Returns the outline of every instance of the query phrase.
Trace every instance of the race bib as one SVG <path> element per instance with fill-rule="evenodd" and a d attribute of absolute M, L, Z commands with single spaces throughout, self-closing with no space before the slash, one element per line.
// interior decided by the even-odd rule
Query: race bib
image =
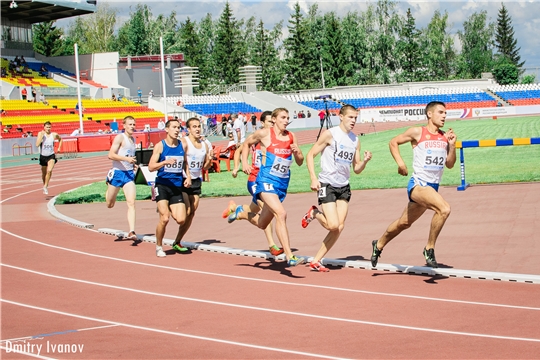
<path fill-rule="evenodd" d="M 164 167 L 164 171 L 168 173 L 181 173 L 183 170 L 183 163 L 184 157 L 182 156 L 165 156 L 166 160 L 173 159 L 176 161 L 172 164 L 168 164 Z"/>
<path fill-rule="evenodd" d="M 110 181 L 112 181 L 112 180 L 114 176 L 115 169 L 110 169 L 107 175 L 107 179 Z"/>
<path fill-rule="evenodd" d="M 424 164 L 423 168 L 426 170 L 439 171 L 443 170 L 445 163 L 446 153 L 446 149 L 431 149 L 426 151 L 426 155 L 424 159 Z"/>
<path fill-rule="evenodd" d="M 352 163 L 355 151 L 355 148 L 345 147 L 347 146 L 340 145 L 340 147 L 336 153 L 335 157 L 335 161 L 338 163 L 344 164 L 348 166 Z"/>
<path fill-rule="evenodd" d="M 262 153 L 260 150 L 256 150 L 253 155 L 254 157 L 254 161 L 253 166 L 260 168 L 261 167 L 262 159 Z"/>
<path fill-rule="evenodd" d="M 292 159 L 286 159 L 278 157 L 276 157 L 272 165 L 270 172 L 271 175 L 281 178 L 289 178 L 289 174 L 290 166 L 292 162 Z"/>

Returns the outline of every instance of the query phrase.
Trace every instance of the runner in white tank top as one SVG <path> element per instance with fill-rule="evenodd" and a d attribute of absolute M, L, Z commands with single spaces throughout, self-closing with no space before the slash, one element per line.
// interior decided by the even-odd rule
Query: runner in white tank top
<path fill-rule="evenodd" d="M 116 135 L 113 141 L 108 157 L 113 162 L 111 170 L 109 170 L 106 181 L 107 185 L 107 190 L 105 195 L 107 207 L 110 208 L 114 207 L 119 190 L 123 189 L 125 195 L 128 208 L 127 219 L 128 217 L 129 232 L 125 238 L 136 241 L 138 240 L 135 230 L 135 224 L 136 216 L 135 207 L 136 189 L 134 181 L 136 166 L 135 150 L 136 151 L 135 141 L 133 137 L 133 133 L 135 129 L 135 119 L 130 116 L 126 116 L 123 120 L 124 133 Z"/>
<path fill-rule="evenodd" d="M 54 167 L 57 161 L 54 150 L 54 144 L 55 140 L 59 140 L 58 148 L 58 152 L 61 152 L 62 144 L 63 142 L 61 137 L 55 132 L 51 131 L 52 127 L 51 123 L 48 121 L 44 123 L 44 130 L 39 132 L 36 141 L 36 147 L 38 147 L 40 151 L 39 164 L 41 167 L 42 173 L 43 193 L 48 196 L 48 187 Z"/>
<path fill-rule="evenodd" d="M 187 188 L 183 188 L 184 198 L 186 205 L 187 216 L 184 224 L 180 226 L 174 243 L 173 244 L 173 249 L 179 252 L 184 252 L 189 250 L 181 245 L 181 241 L 189 229 L 199 204 L 199 200 L 202 190 L 202 170 L 210 167 L 212 160 L 210 156 L 210 150 L 205 142 L 201 138 L 202 129 L 200 119 L 194 117 L 187 120 L 186 125 L 188 132 L 186 139 L 187 147 L 186 157 L 188 164 L 187 164 L 191 177 L 191 186 Z"/>
<path fill-rule="evenodd" d="M 452 168 L 456 161 L 455 143 L 457 138 L 451 128 L 444 134 L 440 129 L 444 126 L 446 117 L 446 108 L 444 103 L 435 101 L 427 104 L 425 111 L 428 121 L 427 126 L 410 128 L 390 141 L 390 151 L 398 166 L 398 173 L 403 176 L 408 176 L 408 170 L 399 152 L 399 145 L 410 142 L 413 147 L 413 166 L 414 172 L 411 178 L 407 189 L 410 201 L 402 215 L 399 219 L 391 223 L 383 235 L 377 240 L 372 241 L 372 252 L 371 259 L 372 267 L 376 266 L 384 246 L 420 218 L 427 209 L 433 210 L 434 214 L 431 222 L 428 240 L 423 252 L 426 263 L 429 267 L 437 268 L 438 264 L 435 257 L 434 248 L 438 237 L 450 213 L 450 206 L 438 192 L 439 185 L 444 167 Z"/>
<path fill-rule="evenodd" d="M 349 183 L 351 165 L 355 174 L 360 174 L 370 160 L 372 155 L 369 151 L 364 151 L 364 160 L 362 161 L 360 155 L 360 146 L 358 138 L 352 131 L 355 125 L 359 113 L 352 105 L 344 105 L 340 110 L 340 125 L 324 132 L 308 153 L 306 157 L 307 164 L 311 179 L 311 189 L 318 192 L 318 203 L 322 208 L 322 212 L 315 206 L 311 207 L 302 219 L 302 227 L 306 228 L 313 219 L 317 219 L 328 232 L 318 252 L 310 263 L 311 270 L 321 272 L 330 271 L 320 263 L 322 259 L 337 241 L 343 228 L 348 211 L 348 206 L 351 195 Z M 321 172 L 317 178 L 315 172 L 314 159 L 321 151 Z"/>

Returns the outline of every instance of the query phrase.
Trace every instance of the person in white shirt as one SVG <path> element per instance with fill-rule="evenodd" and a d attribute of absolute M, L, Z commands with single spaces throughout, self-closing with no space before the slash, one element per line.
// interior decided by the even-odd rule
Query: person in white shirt
<path fill-rule="evenodd" d="M 244 123 L 237 114 L 232 114 L 233 124 L 233 133 L 234 139 L 236 143 L 236 150 L 234 154 L 234 164 L 239 163 L 241 157 L 242 147 L 243 143 L 245 142 L 246 128 Z"/>
<path fill-rule="evenodd" d="M 48 186 L 52 175 L 53 169 L 57 161 L 54 150 L 54 144 L 55 140 L 59 140 L 58 151 L 60 153 L 62 146 L 62 138 L 55 132 L 51 131 L 52 127 L 51 123 L 48 121 L 44 123 L 44 130 L 39 132 L 36 141 L 36 145 L 40 150 L 39 164 L 40 164 L 42 171 L 43 193 L 48 196 Z"/>
<path fill-rule="evenodd" d="M 81 131 L 80 133 L 80 128 L 78 128 L 74 130 L 70 135 L 71 136 L 76 136 L 80 135 Z"/>
<path fill-rule="evenodd" d="M 157 125 L 158 129 L 162 131 L 165 130 L 165 121 L 164 123 L 163 119 L 160 119 Z"/>

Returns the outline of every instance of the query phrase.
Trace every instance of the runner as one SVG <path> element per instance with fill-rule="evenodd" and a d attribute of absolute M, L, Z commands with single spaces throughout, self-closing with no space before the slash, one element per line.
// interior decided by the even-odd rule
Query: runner
<path fill-rule="evenodd" d="M 256 200 L 261 199 L 264 203 L 260 214 L 244 211 L 242 204 L 236 207 L 235 211 L 228 216 L 228 222 L 231 223 L 237 219 L 247 219 L 253 224 L 264 230 L 275 216 L 276 220 L 276 233 L 286 255 L 289 266 L 295 266 L 305 261 L 292 254 L 286 222 L 287 213 L 282 203 L 285 198 L 290 178 L 290 166 L 294 158 L 297 165 L 301 166 L 304 159 L 301 149 L 298 147 L 297 140 L 294 134 L 286 130 L 289 120 L 289 111 L 284 108 L 277 108 L 272 112 L 273 127 L 269 129 L 261 129 L 255 132 L 244 144 L 244 150 L 242 154 L 242 163 L 243 171 L 249 175 L 253 169 L 248 163 L 247 159 L 250 147 L 259 142 L 266 150 L 264 160 L 261 164 L 260 171 L 256 179 L 254 195 Z"/>
<path fill-rule="evenodd" d="M 450 206 L 438 192 L 439 185 L 445 166 L 450 169 L 454 166 L 456 160 L 455 145 L 457 137 L 451 128 L 445 133 L 439 129 L 444 127 L 446 116 L 446 108 L 443 102 L 434 101 L 427 104 L 425 111 L 428 122 L 426 127 L 414 127 L 395 137 L 390 142 L 390 151 L 398 166 L 398 173 L 403 176 L 408 176 L 408 170 L 399 152 L 399 145 L 410 142 L 413 148 L 413 174 L 407 187 L 409 202 L 401 217 L 391 224 L 381 238 L 372 242 L 372 253 L 371 260 L 372 266 L 376 266 L 383 249 L 387 244 L 404 230 L 410 227 L 428 208 L 435 212 L 432 219 L 427 244 L 423 251 L 427 265 L 433 268 L 437 268 L 438 264 L 435 257 L 434 247 L 438 236 L 450 214 Z"/>
<path fill-rule="evenodd" d="M 250 147 L 252 169 L 247 182 L 247 189 L 252 196 L 254 195 L 255 183 L 263 158 L 263 149 L 261 149 L 261 143 L 259 142 Z M 264 233 L 268 242 L 269 250 L 272 255 L 277 256 L 283 253 L 283 249 L 276 246 L 273 236 L 273 227 L 271 221 L 268 226 L 264 229 Z M 274 124 L 271 111 L 266 111 L 261 114 L 260 119 L 263 128 L 267 129 L 271 128 Z M 252 201 L 249 205 L 245 205 L 245 208 L 249 208 L 251 213 L 259 213 L 263 205 L 262 201 L 253 197 Z M 231 201 L 228 208 L 223 213 L 223 218 L 227 218 L 236 208 L 235 202 Z M 232 176 L 236 178 L 240 166 L 239 162 L 235 161 Z"/>
<path fill-rule="evenodd" d="M 360 143 L 356 135 L 352 132 L 358 116 L 358 112 L 352 105 L 344 105 L 339 112 L 340 122 L 339 126 L 331 128 L 323 133 L 307 154 L 306 160 L 311 180 L 311 189 L 318 192 L 318 203 L 322 208 L 321 212 L 315 205 L 310 208 L 302 220 L 302 227 L 306 228 L 313 219 L 317 219 L 322 226 L 329 231 L 317 253 L 309 265 L 312 271 L 326 272 L 330 270 L 321 264 L 321 260 L 334 245 L 343 231 L 348 209 L 351 193 L 349 182 L 351 164 L 356 174 L 360 174 L 372 157 L 371 152 L 365 150 L 363 162 L 360 157 Z M 314 157 L 321 153 L 321 171 L 317 179 L 315 172 Z"/>
<path fill-rule="evenodd" d="M 43 194 L 48 195 L 48 187 L 54 167 L 57 161 L 54 150 L 54 144 L 55 140 L 59 140 L 58 152 L 61 152 L 62 144 L 62 138 L 55 132 L 51 131 L 52 127 L 51 123 L 48 121 L 44 123 L 44 130 L 39 132 L 36 141 L 36 147 L 38 147 L 40 153 L 39 162 L 42 172 Z"/>
<path fill-rule="evenodd" d="M 165 258 L 166 254 L 162 248 L 162 241 L 171 215 L 180 227 L 186 222 L 186 206 L 183 191 L 185 186 L 187 189 L 191 184 L 191 180 L 190 173 L 187 168 L 187 164 L 186 155 L 187 145 L 184 138 L 178 139 L 180 131 L 180 124 L 179 120 L 176 119 L 167 121 L 165 128 L 167 134 L 165 139 L 155 145 L 152 156 L 149 162 L 149 171 L 158 171 L 155 181 L 154 195 L 160 217 L 156 229 L 156 256 Z M 187 174 L 184 178 L 183 174 Z"/>
<path fill-rule="evenodd" d="M 123 120 L 124 133 L 116 135 L 109 151 L 108 158 L 113 161 L 111 170 L 109 170 L 106 180 L 107 188 L 105 196 L 106 202 L 108 208 L 113 208 L 120 189 L 123 189 L 128 209 L 127 214 L 129 229 L 129 234 L 124 238 L 132 240 L 138 240 L 135 231 L 136 212 L 135 208 L 136 188 L 134 181 L 136 166 L 136 159 L 135 154 L 136 148 L 133 134 L 135 127 L 135 119 L 130 116 L 126 116 Z"/>
<path fill-rule="evenodd" d="M 199 200 L 201 192 L 202 180 L 202 171 L 209 168 L 212 162 L 211 149 L 202 138 L 201 133 L 201 121 L 194 117 L 187 120 L 186 124 L 189 134 L 185 139 L 187 146 L 186 158 L 188 162 L 188 166 L 191 179 L 191 186 L 182 189 L 187 196 L 186 207 L 187 216 L 184 224 L 180 226 L 174 243 L 173 244 L 173 249 L 179 252 L 187 252 L 189 249 L 181 245 L 181 241 L 189 229 L 199 204 Z"/>

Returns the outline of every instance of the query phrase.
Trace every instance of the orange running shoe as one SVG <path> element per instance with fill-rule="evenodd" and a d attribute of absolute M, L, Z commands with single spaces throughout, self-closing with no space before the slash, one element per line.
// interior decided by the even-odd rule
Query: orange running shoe
<path fill-rule="evenodd" d="M 284 250 L 275 245 L 273 245 L 273 246 L 269 248 L 271 255 L 276 256 L 280 255 L 280 254 L 284 253 Z"/>
<path fill-rule="evenodd" d="M 329 269 L 325 267 L 319 262 L 311 262 L 309 266 L 312 271 L 323 272 L 329 272 Z"/>
<path fill-rule="evenodd" d="M 228 205 L 227 208 L 223 211 L 222 216 L 224 218 L 226 218 L 232 213 L 236 210 L 236 205 L 234 201 L 232 200 L 231 200 Z"/>
<path fill-rule="evenodd" d="M 314 218 L 313 213 L 313 211 L 317 209 L 317 207 L 315 206 L 311 206 L 309 210 L 307 212 L 303 217 L 301 223 L 302 227 L 305 228 L 306 228 L 309 224 Z"/>

